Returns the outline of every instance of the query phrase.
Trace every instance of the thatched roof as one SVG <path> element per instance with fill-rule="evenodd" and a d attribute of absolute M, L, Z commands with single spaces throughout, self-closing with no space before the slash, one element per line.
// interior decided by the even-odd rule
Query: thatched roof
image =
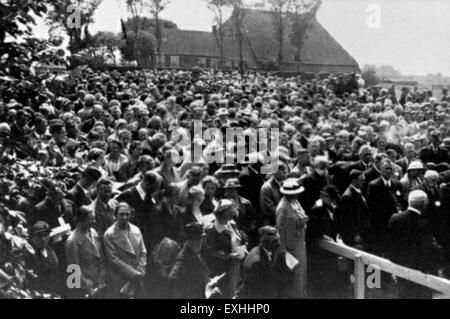
<path fill-rule="evenodd" d="M 305 43 L 301 52 L 301 63 L 295 60 L 296 49 L 289 38 L 292 31 L 291 26 L 287 23 L 284 42 L 284 56 L 285 68 L 290 71 L 296 71 L 300 70 L 312 72 L 355 72 L 359 71 L 358 63 L 320 24 L 315 18 L 305 38 Z M 278 54 L 278 43 L 273 22 L 272 12 L 259 10 L 246 10 L 244 21 L 244 31 L 245 35 L 244 48 L 244 57 L 249 68 L 261 68 L 261 64 L 270 61 L 276 61 Z M 212 32 L 195 31 L 174 29 L 166 29 L 164 32 L 161 50 L 163 54 L 200 56 L 207 57 L 219 57 L 218 43 L 215 36 Z M 226 35 L 224 48 L 225 58 L 237 61 L 239 57 L 238 45 L 234 32 L 232 17 L 224 23 L 224 30 Z"/>
<path fill-rule="evenodd" d="M 358 69 L 358 64 L 355 60 L 328 32 L 315 18 L 310 28 L 306 35 L 305 42 L 301 52 L 301 64 L 324 65 L 346 66 Z M 244 20 L 244 30 L 245 36 L 251 49 L 247 54 L 252 54 L 254 58 L 260 62 L 271 60 L 276 61 L 278 54 L 278 42 L 271 12 L 260 10 L 246 10 Z M 287 22 L 284 41 L 284 60 L 288 63 L 296 63 L 295 58 L 296 49 L 291 42 L 290 37 L 292 30 L 291 24 Z M 232 17 L 225 23 L 225 29 L 228 36 L 232 36 L 234 32 Z"/>

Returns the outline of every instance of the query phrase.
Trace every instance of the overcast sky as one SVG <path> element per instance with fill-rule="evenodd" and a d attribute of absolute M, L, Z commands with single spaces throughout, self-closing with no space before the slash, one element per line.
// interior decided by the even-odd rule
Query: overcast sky
<path fill-rule="evenodd" d="M 318 20 L 358 62 L 362 66 L 366 64 L 391 65 L 406 75 L 422 75 L 439 72 L 450 77 L 450 20 L 448 15 L 450 11 L 450 1 L 446 0 L 323 0 L 323 5 L 318 14 Z M 173 21 L 182 29 L 210 31 L 214 15 L 207 8 L 204 0 L 173 0 L 162 16 Z M 127 18 L 125 0 L 104 0 L 95 16 L 95 23 L 91 30 L 120 32 L 120 18 Z M 369 18 L 374 11 L 368 12 L 369 5 L 377 5 L 380 11 L 380 27 L 369 28 L 368 21 L 377 21 Z M 45 34 L 44 28 L 38 27 L 38 33 Z"/>

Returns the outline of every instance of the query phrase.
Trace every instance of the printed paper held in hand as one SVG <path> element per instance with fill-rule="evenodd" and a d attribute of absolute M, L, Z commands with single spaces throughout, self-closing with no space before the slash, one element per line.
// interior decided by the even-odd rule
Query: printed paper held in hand
<path fill-rule="evenodd" d="M 287 252 L 286 253 L 286 264 L 290 270 L 294 270 L 294 269 L 299 263 L 299 262 L 291 253 Z"/>

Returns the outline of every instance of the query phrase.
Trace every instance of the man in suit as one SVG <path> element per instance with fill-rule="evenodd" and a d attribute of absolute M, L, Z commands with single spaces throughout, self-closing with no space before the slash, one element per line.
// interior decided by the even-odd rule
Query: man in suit
<path fill-rule="evenodd" d="M 292 277 L 292 273 L 289 269 L 286 263 L 286 256 L 285 252 L 280 251 L 280 236 L 276 228 L 269 226 L 265 226 L 259 229 L 260 244 L 251 250 L 244 261 L 242 282 L 238 294 L 239 299 L 282 299 L 287 297 L 286 289 L 291 281 Z"/>
<path fill-rule="evenodd" d="M 66 242 L 66 248 L 67 264 L 80 266 L 81 273 L 81 287 L 69 289 L 68 296 L 77 299 L 84 299 L 86 295 L 90 297 L 94 297 L 101 292 L 105 287 L 105 261 L 102 244 L 102 239 L 93 228 L 95 220 L 95 214 L 88 206 L 84 206 L 79 209 L 79 213 L 77 219 L 77 226 Z"/>
<path fill-rule="evenodd" d="M 365 145 L 360 148 L 359 153 L 359 161 L 355 162 L 348 167 L 348 171 L 349 173 L 354 170 L 358 170 L 362 172 L 365 172 L 372 168 L 374 159 L 373 156 L 373 148 L 367 145 Z"/>
<path fill-rule="evenodd" d="M 218 281 L 210 278 L 210 272 L 206 262 L 201 253 L 206 235 L 202 225 L 198 223 L 192 223 L 185 226 L 185 230 L 186 240 L 181 251 L 178 255 L 169 275 L 169 280 L 171 287 L 171 297 L 175 299 L 205 299 L 210 297 L 208 291 L 213 295 L 219 293 L 216 287 Z"/>
<path fill-rule="evenodd" d="M 156 218 L 157 213 L 156 210 L 157 204 L 154 195 L 159 192 L 162 181 L 162 177 L 153 171 L 149 171 L 144 176 L 143 180 L 136 186 L 123 192 L 116 198 L 117 202 L 126 202 L 134 211 L 131 221 L 142 231 L 142 233 L 146 247 L 150 252 L 153 247 L 156 233 L 155 228 L 156 224 Z"/>
<path fill-rule="evenodd" d="M 335 243 L 340 236 L 341 220 L 342 212 L 338 205 L 339 201 L 339 196 L 337 188 L 331 185 L 327 185 L 320 193 L 320 199 L 316 201 L 315 205 L 310 211 L 309 215 L 310 219 L 306 233 L 308 258 L 308 294 L 311 296 L 318 296 L 325 298 L 329 296 L 330 292 L 334 291 L 338 288 L 346 288 L 346 277 L 339 272 L 338 256 L 318 248 L 317 241 L 323 239 Z"/>
<path fill-rule="evenodd" d="M 257 155 L 249 154 L 249 160 L 250 164 L 242 170 L 239 176 L 239 181 L 242 186 L 239 190 L 239 195 L 249 200 L 254 208 L 259 212 L 260 210 L 260 190 L 265 181 L 263 176 L 260 174 L 261 162 L 261 157 L 257 157 Z"/>
<path fill-rule="evenodd" d="M 443 204 L 445 202 L 439 187 L 439 172 L 429 170 L 425 172 L 423 184 L 415 189 L 424 191 L 426 193 L 429 200 L 429 204 L 424 212 L 423 216 L 427 221 L 434 238 L 437 240 L 438 244 L 448 248 L 449 242 L 449 238 L 448 229 L 446 225 L 446 215 Z"/>
<path fill-rule="evenodd" d="M 107 275 L 110 293 L 110 298 L 139 298 L 144 296 L 143 291 L 143 279 L 146 273 L 147 257 L 147 252 L 142 234 L 139 228 L 130 223 L 131 214 L 131 210 L 128 204 L 123 202 L 118 204 L 115 211 L 116 222 L 108 229 L 104 235 L 104 242 L 107 265 Z"/>
<path fill-rule="evenodd" d="M 423 215 L 429 203 L 426 193 L 420 190 L 416 190 L 411 192 L 408 198 L 408 202 L 409 206 L 407 210 L 393 215 L 390 220 L 388 227 L 390 240 L 389 253 L 391 260 L 398 264 L 427 273 L 436 273 L 435 266 L 439 260 L 440 250 L 433 237 L 431 231 L 427 222 Z M 400 298 L 405 299 L 430 299 L 432 296 L 431 290 L 428 289 L 403 279 L 398 279 Z"/>
<path fill-rule="evenodd" d="M 370 183 L 380 177 L 380 173 L 381 163 L 384 159 L 388 158 L 387 154 L 384 153 L 380 153 L 375 155 L 375 159 L 374 164 L 369 170 L 365 172 L 366 182 L 363 189 L 363 193 L 367 196 L 368 187 Z"/>
<path fill-rule="evenodd" d="M 98 234 L 102 237 L 107 229 L 114 224 L 114 209 L 110 202 L 112 195 L 112 181 L 106 178 L 100 180 L 97 184 L 97 197 L 92 204 L 88 206 L 95 214 L 95 222 L 94 227 Z"/>
<path fill-rule="evenodd" d="M 372 235 L 372 241 L 371 245 L 378 253 L 383 254 L 387 243 L 387 228 L 389 220 L 393 214 L 400 212 L 404 209 L 403 194 L 403 189 L 401 183 L 391 178 L 393 175 L 393 164 L 391 160 L 386 159 L 381 162 L 380 177 L 369 184 L 368 191 L 368 199 L 370 215 L 370 228 Z"/>
<path fill-rule="evenodd" d="M 445 163 L 450 163 L 450 159 L 448 151 L 444 148 L 440 146 L 441 142 L 441 136 L 440 131 L 436 130 L 430 133 L 430 146 L 427 146 L 420 150 L 419 157 L 424 163 L 432 163 L 436 164 Z"/>
<path fill-rule="evenodd" d="M 320 196 L 320 193 L 323 189 L 328 183 L 328 179 L 327 174 L 328 172 L 329 162 L 327 158 L 323 156 L 317 156 L 314 160 L 314 172 L 306 177 L 302 180 L 302 184 L 305 189 L 305 191 L 300 195 L 299 200 L 302 206 L 306 212 L 308 214 Z"/>
<path fill-rule="evenodd" d="M 45 199 L 41 202 L 36 205 L 33 212 L 28 220 L 29 226 L 33 225 L 38 221 L 43 221 L 47 223 L 51 229 L 60 226 L 59 218 L 63 218 L 64 222 L 75 226 L 74 221 L 73 206 L 72 202 L 64 198 L 64 194 L 62 190 L 62 186 L 57 183 L 52 183 L 47 184 L 47 195 Z"/>
<path fill-rule="evenodd" d="M 367 239 L 369 216 L 369 208 L 365 197 L 362 192 L 362 188 L 365 183 L 365 177 L 363 172 L 358 170 L 354 170 L 350 172 L 351 184 L 344 193 L 341 198 L 341 205 L 342 211 L 341 222 L 341 231 L 344 242 L 350 246 L 356 246 L 360 248 L 364 247 L 364 243 Z"/>
<path fill-rule="evenodd" d="M 91 167 L 87 167 L 82 174 L 80 181 L 70 190 L 67 193 L 67 197 L 72 200 L 76 209 L 80 208 L 82 206 L 89 206 L 92 202 L 92 198 L 90 190 L 101 177 L 101 172 L 95 168 Z"/>
<path fill-rule="evenodd" d="M 262 185 L 260 192 L 260 205 L 262 216 L 262 225 L 269 225 L 274 226 L 276 223 L 275 215 L 276 209 L 278 204 L 281 199 L 280 188 L 282 182 L 286 179 L 288 172 L 288 167 L 286 163 L 280 162 L 278 167 L 278 171 L 267 181 Z"/>

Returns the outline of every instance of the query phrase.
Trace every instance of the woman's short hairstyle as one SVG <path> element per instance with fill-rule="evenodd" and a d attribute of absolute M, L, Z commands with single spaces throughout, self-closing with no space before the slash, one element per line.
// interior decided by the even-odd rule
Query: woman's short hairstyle
<path fill-rule="evenodd" d="M 204 189 L 208 183 L 211 183 L 215 185 L 218 190 L 220 187 L 219 181 L 213 176 L 207 175 L 209 176 L 204 177 L 202 181 L 201 180 L 201 184 L 203 188 Z"/>
<path fill-rule="evenodd" d="M 199 187 L 198 185 L 191 187 L 188 191 L 188 201 L 191 201 L 196 198 L 202 196 L 204 196 L 204 191 L 202 187 Z"/>

